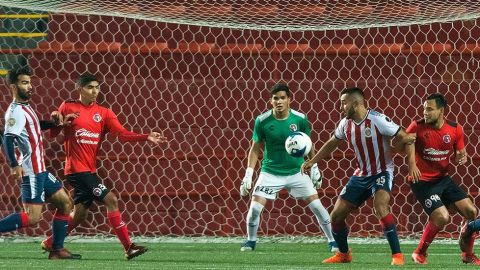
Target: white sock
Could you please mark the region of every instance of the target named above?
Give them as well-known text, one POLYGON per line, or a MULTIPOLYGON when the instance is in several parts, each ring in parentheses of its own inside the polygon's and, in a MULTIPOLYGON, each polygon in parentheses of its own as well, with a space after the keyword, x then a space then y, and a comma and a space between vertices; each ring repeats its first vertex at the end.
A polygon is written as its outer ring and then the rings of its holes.
POLYGON ((325 208, 321 203, 319 199, 317 199, 313 201, 308 205, 314 214, 322 230, 327 238, 329 243, 330 242, 335 241, 332 232, 331 223, 328 211, 325 208))
POLYGON ((260 216, 264 206, 258 202, 252 201, 247 215, 247 230, 248 238, 246 238, 250 241, 256 241, 257 239, 257 233, 259 226, 260 220, 260 216))

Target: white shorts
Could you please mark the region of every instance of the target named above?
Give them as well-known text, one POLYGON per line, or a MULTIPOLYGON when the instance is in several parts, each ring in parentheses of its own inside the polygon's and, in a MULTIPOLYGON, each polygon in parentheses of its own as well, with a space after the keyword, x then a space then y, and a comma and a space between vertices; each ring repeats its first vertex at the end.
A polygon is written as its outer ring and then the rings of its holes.
POLYGON ((273 200, 277 198, 278 192, 283 189, 286 189, 290 195, 296 198, 306 198, 312 195, 318 194, 310 178, 307 174, 301 174, 300 172, 294 175, 287 176, 283 176, 273 175, 269 173, 265 172, 261 172, 255 185, 253 195, 263 197, 267 199, 273 200))

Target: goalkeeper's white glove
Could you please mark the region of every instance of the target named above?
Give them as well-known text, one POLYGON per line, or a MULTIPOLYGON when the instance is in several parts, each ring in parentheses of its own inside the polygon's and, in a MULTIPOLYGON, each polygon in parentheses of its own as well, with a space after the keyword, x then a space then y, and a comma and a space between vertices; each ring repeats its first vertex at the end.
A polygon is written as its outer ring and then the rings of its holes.
POLYGON ((242 196, 246 196, 248 195, 252 185, 253 170, 254 169, 249 167, 249 168, 246 169, 245 175, 241 183, 240 188, 240 195, 242 196))
POLYGON ((321 187, 323 178, 317 164, 315 162, 310 169, 310 178, 312 182, 314 187, 317 189, 321 187))

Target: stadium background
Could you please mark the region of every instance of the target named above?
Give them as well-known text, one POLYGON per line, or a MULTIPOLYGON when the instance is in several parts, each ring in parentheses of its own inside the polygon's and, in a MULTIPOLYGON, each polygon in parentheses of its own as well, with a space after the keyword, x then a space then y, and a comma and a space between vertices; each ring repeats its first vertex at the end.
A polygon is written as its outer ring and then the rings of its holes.
MULTIPOLYGON (((346 86, 359 86, 365 89, 369 107, 380 110, 405 127, 422 113, 422 101, 428 94, 439 91, 445 94, 452 104, 447 117, 464 125, 471 163, 451 171, 478 205, 479 145, 479 47, 480 20, 473 20, 405 26, 377 27, 360 29, 317 31, 276 31, 222 28, 175 24, 97 15, 51 14, 36 18, 2 17, 0 61, 3 72, 15 65, 28 65, 34 72, 33 82, 35 94, 32 103, 40 118, 45 118, 67 98, 77 98, 73 81, 85 71, 99 74, 103 81, 99 103, 112 108, 126 127, 138 132, 148 132, 151 128, 161 130, 170 139, 169 143, 152 149, 146 144, 122 144, 111 138, 104 142, 100 153, 99 174, 121 199, 120 206, 129 229, 134 235, 153 236, 240 236, 245 234, 245 219, 249 199, 240 198, 238 189, 244 170, 254 117, 268 108, 268 87, 280 80, 288 82, 294 93, 293 107, 305 112, 313 126, 312 138, 318 148, 329 138, 339 118, 338 92, 346 86)), ((312 215, 304 206, 282 193, 279 200, 262 215, 261 235, 322 235, 312 215)), ((402 157, 396 157, 397 173, 391 208, 398 219, 400 235, 409 236, 421 233, 427 217, 411 195, 405 180, 406 167, 402 157)), ((331 211, 338 194, 356 165, 351 152, 344 146, 330 161, 320 163, 325 179, 319 194, 323 203, 331 211)), ((2 155, 0 171, 3 178, 0 187, 0 217, 20 208, 18 183, 12 178, 2 155)), ((380 225, 372 212, 371 203, 359 210, 361 214, 350 217, 351 233, 358 236, 380 236, 380 225)), ((47 167, 63 180, 61 160, 64 156, 60 139, 45 138, 47 167)), ((76 229, 75 234, 109 233, 110 229, 104 217, 105 209, 100 206, 100 212, 92 211, 91 221, 76 229)), ((19 234, 42 235, 49 228, 50 212, 45 211, 46 220, 37 227, 23 230, 19 234)), ((456 236, 461 219, 456 214, 443 235, 456 236)), ((0 108, 4 112, 11 100, 7 85, 3 81, 0 108)), ((2 14, 41 14, 45 13, 2 7, 2 14)))

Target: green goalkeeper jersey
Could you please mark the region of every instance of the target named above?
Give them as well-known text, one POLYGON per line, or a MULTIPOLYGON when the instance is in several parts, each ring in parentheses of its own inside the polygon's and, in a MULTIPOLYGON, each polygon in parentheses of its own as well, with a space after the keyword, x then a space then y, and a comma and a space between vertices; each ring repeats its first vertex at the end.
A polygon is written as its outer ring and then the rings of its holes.
POLYGON ((297 111, 290 109, 288 119, 278 120, 273 116, 273 111, 270 110, 258 116, 255 121, 253 133, 253 140, 258 143, 264 143, 264 151, 261 170, 276 175, 281 175, 283 176, 297 174, 300 170, 301 166, 304 161, 303 157, 296 158, 289 155, 285 149, 285 141, 290 134, 295 131, 300 131, 306 133, 309 137, 311 132, 306 115, 297 111))

